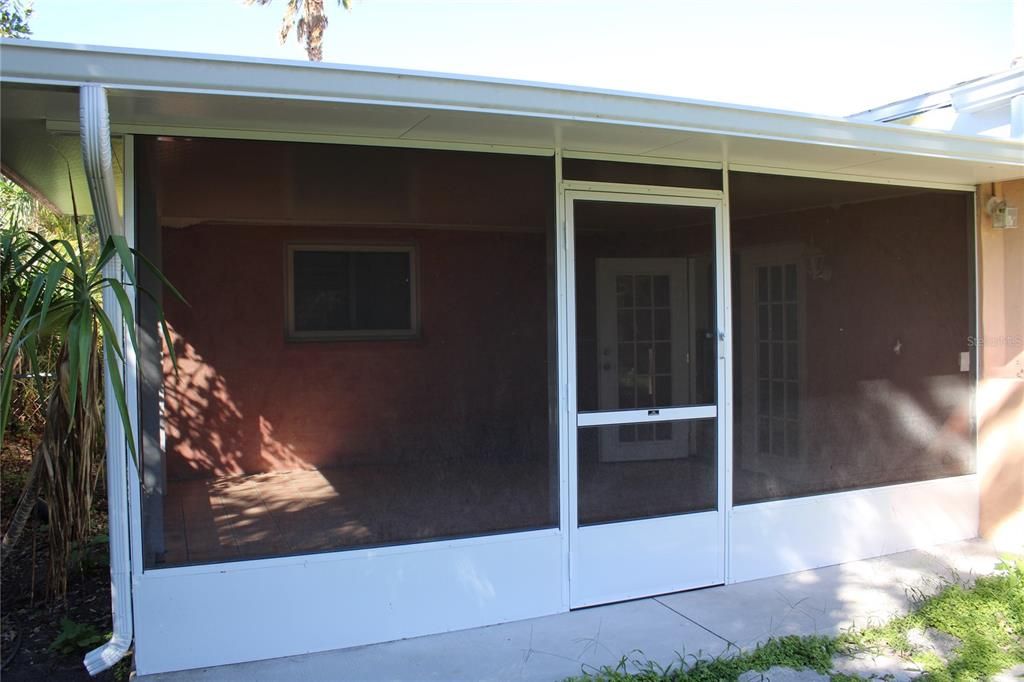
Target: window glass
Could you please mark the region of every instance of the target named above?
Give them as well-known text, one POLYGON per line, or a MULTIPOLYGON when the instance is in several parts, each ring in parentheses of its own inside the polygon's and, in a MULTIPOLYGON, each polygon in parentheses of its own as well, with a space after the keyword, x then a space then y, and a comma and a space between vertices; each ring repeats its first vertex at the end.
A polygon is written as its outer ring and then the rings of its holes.
POLYGON ((380 332, 397 335, 411 335, 415 333, 413 303, 415 299, 411 247, 376 251, 371 246, 354 250, 344 247, 293 247, 289 247, 292 323, 291 333, 295 336, 331 337, 364 336, 363 332, 380 332))
POLYGON ((970 413, 972 373, 960 371, 960 355, 972 351, 971 197, 967 193, 734 172, 730 176, 734 377, 734 500, 742 504, 965 474, 974 471, 974 449, 970 413))

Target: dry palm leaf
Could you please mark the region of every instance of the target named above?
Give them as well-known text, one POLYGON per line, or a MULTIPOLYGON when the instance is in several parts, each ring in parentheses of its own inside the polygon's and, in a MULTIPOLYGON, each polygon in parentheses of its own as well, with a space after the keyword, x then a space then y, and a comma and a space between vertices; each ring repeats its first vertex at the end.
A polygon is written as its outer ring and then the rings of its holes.
MULTIPOLYGON (((279 36, 280 42, 284 44, 294 28, 297 41, 304 42, 307 55, 310 61, 322 61, 323 56, 322 49, 323 37, 328 24, 328 19, 324 6, 324 0, 288 0, 282 22, 279 36)), ((269 5, 272 0, 246 0, 247 4, 269 5)), ((338 0, 338 4, 346 9, 351 9, 351 0, 338 0)))

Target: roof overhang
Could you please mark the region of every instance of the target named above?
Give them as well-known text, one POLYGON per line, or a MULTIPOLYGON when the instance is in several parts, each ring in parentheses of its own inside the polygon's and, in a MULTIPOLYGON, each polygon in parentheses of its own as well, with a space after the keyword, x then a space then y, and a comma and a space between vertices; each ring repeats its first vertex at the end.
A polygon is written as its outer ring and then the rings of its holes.
POLYGON ((112 133, 163 134, 472 149, 527 154, 604 154, 661 162, 730 163, 730 167, 841 175, 880 182, 935 183, 966 186, 1024 176, 1024 142, 957 135, 905 127, 666 97, 481 78, 323 64, 7 40, 0 41, 4 164, 61 206, 66 206, 67 171, 63 158, 72 158, 77 147, 78 85, 97 82, 109 88, 112 133))

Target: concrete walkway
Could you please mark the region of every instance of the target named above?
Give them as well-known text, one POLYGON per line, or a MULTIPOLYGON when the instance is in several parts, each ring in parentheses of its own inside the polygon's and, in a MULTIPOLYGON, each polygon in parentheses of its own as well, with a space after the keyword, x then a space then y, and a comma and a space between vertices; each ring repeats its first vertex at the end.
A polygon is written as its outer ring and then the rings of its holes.
POLYGON ((967 581, 971 576, 991 572, 998 560, 995 550, 981 541, 969 541, 728 586, 686 592, 575 611, 569 613, 494 626, 375 645, 286 658, 137 678, 145 682, 243 681, 248 682, 342 680, 560 680, 603 665, 615 664, 624 656, 646 658, 667 666, 678 661, 680 656, 717 656, 732 647, 748 648, 771 637, 792 634, 836 634, 847 627, 877 624, 908 610, 917 591, 931 592, 954 576, 967 581))

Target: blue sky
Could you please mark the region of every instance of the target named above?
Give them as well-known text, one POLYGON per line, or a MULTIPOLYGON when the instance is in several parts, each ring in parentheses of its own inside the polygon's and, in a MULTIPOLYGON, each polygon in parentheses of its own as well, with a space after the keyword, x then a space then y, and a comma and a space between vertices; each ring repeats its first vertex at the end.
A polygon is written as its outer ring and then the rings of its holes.
MULTIPOLYGON (((842 115, 1006 68, 1013 54, 1013 0, 631 0, 355 0, 351 12, 335 6, 336 0, 324 0, 330 9, 330 23, 325 42, 324 61, 470 74, 601 87, 835 115, 842 115)), ((286 0, 274 0, 269 7, 247 6, 240 0, 34 0, 33 39, 304 60, 305 53, 292 37, 283 47, 276 38, 286 0)))

